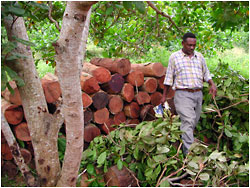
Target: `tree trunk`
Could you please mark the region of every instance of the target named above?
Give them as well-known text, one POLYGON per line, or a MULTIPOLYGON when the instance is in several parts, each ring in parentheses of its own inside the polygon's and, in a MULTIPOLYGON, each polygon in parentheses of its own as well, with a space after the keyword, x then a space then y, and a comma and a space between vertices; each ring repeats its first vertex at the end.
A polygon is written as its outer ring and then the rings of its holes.
POLYGON ((83 127, 84 123, 83 114, 83 108, 81 88, 80 82, 81 66, 83 55, 83 41, 85 21, 88 15, 88 11, 95 2, 72 2, 68 1, 64 14, 60 35, 58 41, 54 45, 56 53, 57 71, 58 76, 62 92, 63 104, 63 110, 65 119, 67 139, 66 149, 64 159, 60 180, 58 181, 57 186, 63 186, 67 187, 76 185, 77 175, 79 170, 83 147, 83 136, 84 132, 83 127))
MULTIPOLYGON (((20 59, 16 62, 11 62, 6 65, 10 66, 23 80, 25 84, 23 87, 18 87, 22 101, 25 117, 28 124, 33 146, 34 149, 36 166, 38 176, 38 180, 41 186, 55 186, 60 172, 60 165, 58 156, 57 141, 58 132, 62 122, 62 114, 58 112, 53 115, 49 114, 44 94, 40 80, 36 70, 30 47, 24 45, 20 43, 17 43, 17 47, 15 48, 15 52, 19 53, 29 58, 20 59)), ((13 20, 9 19, 4 20, 7 33, 9 41, 15 41, 14 36, 21 39, 25 40, 29 40, 27 34, 23 18, 20 17, 18 18, 14 16, 13 20)))
POLYGON ((83 67, 83 71, 90 74, 94 77, 95 77, 97 81, 101 84, 105 83, 110 81, 111 77, 111 74, 109 70, 103 67, 96 66, 90 63, 84 62, 83 67))
POLYGON ((159 77, 163 76, 165 72, 164 73, 164 68, 162 64, 160 63, 146 63, 144 64, 131 64, 131 70, 136 71, 136 70, 139 71, 143 72, 144 76, 159 77))
POLYGON ((118 73, 122 75, 123 76, 127 75, 130 72, 131 68, 131 64, 129 60, 127 59, 120 59, 102 58, 95 58, 91 60, 90 63, 95 65, 104 67, 111 71, 113 73, 118 73))

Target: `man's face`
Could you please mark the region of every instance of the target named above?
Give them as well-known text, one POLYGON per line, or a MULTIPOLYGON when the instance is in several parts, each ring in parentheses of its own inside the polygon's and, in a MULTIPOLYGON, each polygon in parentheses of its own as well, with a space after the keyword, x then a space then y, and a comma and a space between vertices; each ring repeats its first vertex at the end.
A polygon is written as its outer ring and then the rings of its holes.
POLYGON ((186 53, 188 55, 192 55, 194 52, 196 45, 196 39, 194 38, 187 38, 186 41, 182 41, 182 44, 184 53, 186 53))

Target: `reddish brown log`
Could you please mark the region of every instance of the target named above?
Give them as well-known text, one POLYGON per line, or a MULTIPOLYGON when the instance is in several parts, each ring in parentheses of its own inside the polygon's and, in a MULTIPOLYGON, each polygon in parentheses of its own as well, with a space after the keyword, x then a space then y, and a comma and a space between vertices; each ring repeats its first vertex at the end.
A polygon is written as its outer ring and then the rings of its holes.
POLYGON ((126 167, 123 167, 122 170, 118 170, 117 166, 116 165, 109 168, 107 173, 104 174, 104 179, 108 187, 134 187, 138 186, 134 177, 131 173, 131 171, 128 171, 126 167))
POLYGON ((12 160, 13 158, 11 151, 8 144, 6 143, 1 143, 1 155, 4 160, 12 160))
POLYGON ((121 91, 121 95, 124 100, 128 102, 131 102, 134 98, 134 89, 133 85, 129 83, 125 83, 121 91))
POLYGON ((146 77, 144 80, 144 82, 141 88, 141 90, 149 93, 154 93, 156 90, 158 86, 157 79, 152 77, 146 77))
POLYGON ((144 76, 143 72, 139 71, 132 71, 127 75, 126 79, 126 83, 127 82, 133 85, 134 86, 138 87, 142 86, 142 85, 144 82, 144 76))
POLYGON ((162 93, 157 91, 155 92, 154 93, 150 95, 151 101, 151 103, 153 106, 157 106, 161 103, 162 93))
POLYGON ((80 79, 81 89, 88 94, 92 94, 95 93, 100 90, 100 86, 99 86, 98 82, 95 77, 91 76, 90 74, 84 73, 82 72, 80 79))
POLYGON ((122 98, 118 95, 110 95, 109 98, 109 105, 108 103, 109 110, 112 114, 116 114, 122 111, 123 109, 123 102, 122 98))
POLYGON ((176 109, 174 104, 174 100, 172 97, 171 99, 167 99, 168 104, 170 108, 170 110, 173 115, 177 115, 176 109))
POLYGON ((138 103, 134 102, 131 102, 131 103, 125 106, 124 108, 124 112, 127 117, 132 118, 138 118, 139 116, 140 111, 140 107, 139 107, 138 103))
POLYGON ((167 99, 172 99, 173 98, 175 94, 175 90, 172 89, 172 87, 170 87, 168 92, 166 96, 167 99))
POLYGON ((109 96, 106 92, 100 91, 96 93, 91 96, 93 101, 93 106, 96 107, 94 108, 98 110, 103 108, 106 107, 109 101, 109 96))
POLYGON ((105 83, 109 81, 110 81, 111 77, 111 74, 109 70, 103 67, 97 66, 93 64, 85 62, 83 64, 82 72, 83 71, 90 74, 94 77, 96 78, 96 79, 100 84, 105 83))
POLYGON ((27 165, 28 164, 31 162, 32 158, 31 152, 28 150, 24 148, 20 148, 20 150, 21 154, 24 159, 24 161, 27 165))
POLYGON ((90 63, 95 65, 104 67, 111 71, 113 73, 118 73, 122 75, 122 76, 126 75, 130 72, 131 68, 131 64, 129 60, 127 59, 120 59, 102 58, 95 58, 91 60, 90 63))
POLYGON ((109 118, 109 112, 107 108, 103 108, 103 109, 98 110, 95 112, 94 113, 94 122, 98 124, 104 124, 104 122, 106 122, 109 118))
POLYGON ((25 122, 22 123, 14 127, 14 131, 16 138, 20 139, 18 140, 27 141, 31 141, 31 139, 27 123, 25 122))
POLYGON ((108 134, 112 131, 116 129, 115 126, 115 120, 114 122, 113 118, 109 118, 105 123, 100 126, 101 130, 102 130, 107 134, 108 134))
POLYGON ((150 103, 150 97, 148 93, 143 91, 139 91, 137 95, 136 93, 135 99, 138 104, 141 105, 148 103, 150 103))
POLYGON ((124 83, 124 79, 121 74, 116 73, 111 76, 111 80, 110 81, 106 83, 101 85, 101 88, 108 93, 113 94, 119 93, 123 87, 124 83))
POLYGON ((147 63, 143 64, 131 64, 131 70, 135 71, 135 70, 143 72, 144 76, 160 77, 164 75, 165 71, 164 73, 164 68, 162 64, 160 63, 147 63))
POLYGON ((16 125, 22 122, 24 115, 23 109, 22 106, 16 105, 10 103, 4 99, 1 99, 1 109, 6 119, 6 120, 9 124, 16 125))
POLYGON ((163 75, 163 76, 157 79, 158 83, 158 88, 159 90, 163 90, 164 89, 164 85, 163 82, 164 84, 165 75, 163 75))
POLYGON ((142 121, 151 121, 155 119, 155 113, 153 109, 154 107, 155 106, 149 104, 144 106, 141 108, 140 115, 140 117, 142 121))
POLYGON ((122 111, 120 112, 116 114, 115 113, 114 119, 115 125, 120 125, 120 124, 125 122, 126 120, 126 116, 124 112, 122 111))
POLYGON ((140 120, 138 119, 127 119, 125 123, 126 124, 139 124, 140 122, 140 120))
POLYGON ((27 141, 26 144, 26 150, 27 148, 30 152, 33 157, 34 155, 34 151, 33 146, 31 141, 27 141))
POLYGON ((101 135, 100 129, 96 126, 94 124, 90 124, 85 127, 84 128, 84 141, 86 142, 90 142, 96 137, 100 135, 101 135))
POLYGON ((20 94, 16 84, 15 81, 10 81, 9 83, 11 87, 14 91, 14 92, 12 95, 11 93, 8 89, 7 87, 2 93, 1 91, 1 93, 4 98, 11 103, 18 105, 22 105, 22 102, 20 94))
POLYGON ((92 98, 86 93, 84 92, 82 92, 82 96, 83 106, 84 108, 88 108, 93 102, 92 98))
POLYGON ((18 173, 18 169, 16 165, 11 161, 6 161, 4 164, 3 168, 1 169, 2 173, 2 177, 3 175, 7 175, 9 179, 14 179, 15 177, 18 173))
POLYGON ((61 90, 59 82, 57 77, 54 75, 50 73, 47 73, 41 80, 42 85, 44 92, 46 100, 49 103, 53 103, 58 100, 58 99, 61 95, 61 90))
POLYGON ((85 109, 84 112, 84 125, 86 125, 90 123, 93 119, 93 112, 89 109, 85 109))

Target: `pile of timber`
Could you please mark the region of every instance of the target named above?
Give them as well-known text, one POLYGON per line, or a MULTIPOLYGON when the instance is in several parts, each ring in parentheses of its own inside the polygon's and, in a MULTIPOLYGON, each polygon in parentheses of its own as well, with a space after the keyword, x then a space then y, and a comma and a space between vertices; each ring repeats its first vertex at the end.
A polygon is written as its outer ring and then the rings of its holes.
MULTIPOLYGON (((155 119, 153 107, 159 105, 162 97, 163 84, 166 68, 163 67, 161 63, 131 64, 128 59, 93 58, 90 62, 84 62, 80 79, 80 83, 82 91, 82 96, 84 115, 84 135, 85 147, 97 136, 104 134, 108 134, 115 129, 120 123, 131 124, 137 124, 143 121, 150 121, 155 119)), ((10 125, 16 138, 26 145, 21 152, 26 156, 26 162, 30 163, 33 153, 32 145, 27 123, 25 119, 21 98, 15 82, 11 81, 10 84, 14 91, 14 95, 7 89, 2 92, 2 110, 7 121, 10 125)), ((55 112, 56 107, 61 95, 60 85, 57 78, 54 74, 48 73, 41 80, 42 85, 50 113, 55 112)), ((2 135, 1 149, 2 161, 2 166, 10 165, 6 169, 13 169, 13 163, 9 164, 13 158, 7 143, 2 135)), ((175 113, 173 102, 174 91, 170 91, 167 96, 167 100, 172 108, 172 113, 175 113)))

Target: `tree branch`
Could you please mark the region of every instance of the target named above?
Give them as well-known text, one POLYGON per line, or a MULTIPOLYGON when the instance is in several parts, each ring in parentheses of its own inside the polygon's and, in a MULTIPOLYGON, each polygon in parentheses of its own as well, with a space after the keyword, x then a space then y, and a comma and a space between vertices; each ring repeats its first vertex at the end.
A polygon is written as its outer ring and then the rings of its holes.
POLYGON ((176 24, 172 19, 170 16, 165 13, 160 11, 151 1, 146 1, 149 6, 155 10, 157 14, 159 14, 169 19, 170 22, 176 27, 179 32, 184 33, 176 24))
POLYGON ((60 28, 58 22, 52 18, 51 14, 52 12, 53 4, 52 6, 52 1, 50 1, 49 4, 49 12, 48 16, 50 20, 54 23, 55 23, 56 28, 59 30, 60 33, 60 28))
POLYGON ((35 187, 37 186, 37 183, 35 178, 30 171, 29 167, 25 164, 23 156, 21 154, 20 149, 12 132, 3 114, 3 112, 1 112, 1 129, 10 148, 12 154, 14 158, 15 162, 19 168, 19 169, 21 172, 28 186, 35 187))

